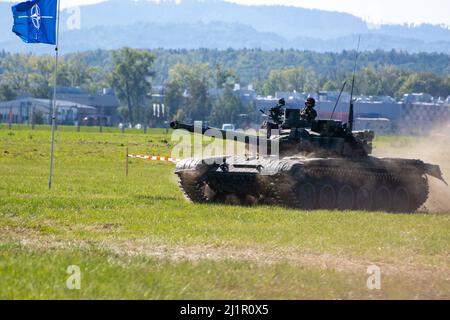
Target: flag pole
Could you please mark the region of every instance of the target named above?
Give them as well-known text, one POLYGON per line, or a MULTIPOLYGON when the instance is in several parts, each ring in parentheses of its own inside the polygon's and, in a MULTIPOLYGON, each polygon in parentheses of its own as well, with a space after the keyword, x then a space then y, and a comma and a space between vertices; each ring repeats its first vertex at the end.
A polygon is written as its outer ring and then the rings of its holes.
POLYGON ((50 165, 49 180, 48 185, 50 191, 52 188, 53 169, 54 157, 55 133, 55 126, 57 118, 56 101, 56 95, 57 79, 58 71, 59 49, 59 43, 60 9, 60 0, 56 0, 57 2, 57 22, 55 53, 55 61, 53 95, 52 103, 52 107, 51 114, 52 112, 51 121, 51 146, 50 165))

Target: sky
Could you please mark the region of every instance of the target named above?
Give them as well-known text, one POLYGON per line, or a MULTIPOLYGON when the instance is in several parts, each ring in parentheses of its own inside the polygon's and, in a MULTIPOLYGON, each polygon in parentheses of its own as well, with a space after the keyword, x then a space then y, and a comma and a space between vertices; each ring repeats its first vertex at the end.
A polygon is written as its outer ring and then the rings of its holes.
POLYGON ((409 23, 413 23, 418 24, 422 23, 443 24, 450 25, 450 0, 228 0, 230 1, 243 4, 280 4, 334 11, 346 12, 362 18, 366 21, 379 24, 384 23, 394 23, 398 24, 409 23))
MULTIPOLYGON (((256 4, 271 4, 295 6, 333 11, 347 12, 362 18, 366 21, 376 24, 389 23, 394 23, 398 24, 409 23, 419 24, 421 23, 444 24, 450 27, 450 0, 226 0, 226 1, 249 5, 256 4)), ((62 7, 87 4, 104 1, 102 0, 61 0, 62 7)), ((1 1, 14 2, 11 0, 0 0, 1 1)), ((149 0, 153 2, 159 0, 149 0)))

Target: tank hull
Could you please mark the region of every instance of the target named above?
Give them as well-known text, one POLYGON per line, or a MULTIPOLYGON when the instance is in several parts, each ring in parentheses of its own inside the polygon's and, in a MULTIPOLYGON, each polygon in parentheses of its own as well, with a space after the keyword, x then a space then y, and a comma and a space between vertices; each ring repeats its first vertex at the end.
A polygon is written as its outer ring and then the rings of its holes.
POLYGON ((221 157, 219 158, 202 160, 198 159, 184 159, 177 164, 176 173, 180 179, 180 186, 189 200, 198 203, 206 203, 210 202, 243 205, 267 204, 306 210, 331 209, 342 210, 357 210, 413 213, 424 204, 429 196, 427 174, 436 175, 434 171, 440 168, 426 164, 419 160, 395 159, 381 159, 373 157, 367 157, 359 159, 290 157, 281 159, 269 158, 262 159, 239 157, 221 157))

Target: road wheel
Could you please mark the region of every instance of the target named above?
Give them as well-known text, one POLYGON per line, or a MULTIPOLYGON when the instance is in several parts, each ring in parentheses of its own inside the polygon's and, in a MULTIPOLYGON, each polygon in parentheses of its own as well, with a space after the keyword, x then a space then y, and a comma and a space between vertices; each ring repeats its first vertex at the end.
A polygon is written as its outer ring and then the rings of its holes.
POLYGON ((241 201, 239 197, 235 194, 228 194, 230 195, 226 195, 225 200, 225 204, 230 205, 236 205, 236 206, 241 204, 241 201))
POLYGON ((301 208, 309 210, 317 208, 316 207, 316 190, 315 186, 311 183, 303 183, 305 184, 301 184, 298 188, 297 194, 299 203, 301 208))
POLYGON ((350 210, 354 209, 355 203, 355 193, 352 187, 348 185, 344 185, 339 191, 337 199, 337 208, 340 210, 350 210))
POLYGON ((374 196, 374 205, 375 209, 381 211, 386 212, 390 212, 392 209, 392 197, 391 190, 386 186, 381 186, 377 188, 377 189, 374 196))
POLYGON ((325 184, 320 187, 319 200, 319 207, 323 209, 328 209, 328 210, 336 208, 337 194, 336 190, 334 186, 330 184, 325 184))
POLYGON ((276 199, 272 197, 267 197, 261 202, 265 205, 271 206, 275 206, 279 204, 278 203, 277 199, 276 199))
POLYGON ((245 202, 244 200, 245 205, 250 206, 254 206, 258 205, 258 199, 255 197, 251 195, 247 195, 245 198, 245 202))
POLYGON ((411 204, 409 191, 406 188, 402 187, 397 187, 394 193, 393 199, 392 202, 392 208, 394 212, 403 213, 409 213, 411 210, 411 204))
POLYGON ((363 210, 368 211, 372 209, 372 195, 369 189, 365 187, 360 187, 356 193, 356 201, 355 199, 356 204, 355 205, 357 210, 363 210))
POLYGON ((210 201, 214 201, 216 199, 217 193, 207 184, 205 184, 204 187, 203 192, 205 197, 210 201))

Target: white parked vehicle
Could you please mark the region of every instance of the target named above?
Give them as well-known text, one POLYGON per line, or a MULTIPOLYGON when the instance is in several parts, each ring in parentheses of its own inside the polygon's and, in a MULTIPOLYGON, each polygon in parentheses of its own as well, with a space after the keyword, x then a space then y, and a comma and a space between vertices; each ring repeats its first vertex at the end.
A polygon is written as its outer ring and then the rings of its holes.
POLYGON ((235 129, 235 125, 233 124, 223 124, 222 126, 222 130, 225 131, 234 131, 235 129))

